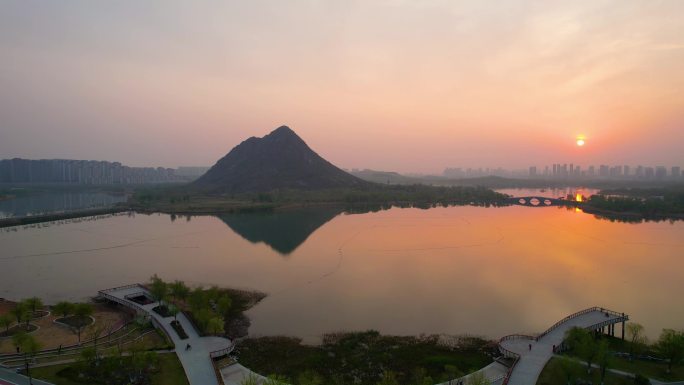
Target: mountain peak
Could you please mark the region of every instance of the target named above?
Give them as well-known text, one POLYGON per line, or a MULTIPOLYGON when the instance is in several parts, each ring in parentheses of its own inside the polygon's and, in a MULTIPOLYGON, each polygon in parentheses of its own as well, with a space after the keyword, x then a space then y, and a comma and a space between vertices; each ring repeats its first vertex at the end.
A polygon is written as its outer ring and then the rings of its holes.
POLYGON ((222 158, 206 173, 192 184, 193 186, 208 192, 228 193, 267 192, 278 189, 292 189, 309 190, 361 186, 367 183, 333 165, 314 152, 293 130, 286 126, 281 126, 262 138, 252 137, 238 145, 222 158))
POLYGON ((282 125, 271 132, 268 136, 273 135, 281 135, 286 134, 298 136, 291 128, 285 125, 282 125))

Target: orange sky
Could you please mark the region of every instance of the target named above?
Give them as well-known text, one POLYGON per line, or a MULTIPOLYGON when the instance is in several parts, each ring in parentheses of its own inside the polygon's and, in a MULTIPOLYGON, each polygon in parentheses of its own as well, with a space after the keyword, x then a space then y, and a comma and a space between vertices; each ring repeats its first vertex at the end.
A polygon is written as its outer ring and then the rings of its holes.
POLYGON ((510 1, 488 2, 476 1, 258 1, 238 2, 122 1, 103 3, 84 0, 55 3, 9 0, 0 4, 0 157, 104 159, 135 165, 209 165, 248 136, 261 136, 283 123, 291 126, 319 153, 341 167, 441 173, 443 167, 523 167, 561 162, 584 164, 615 163, 683 166, 684 120, 684 7, 683 1, 586 1, 564 2, 510 1), (587 145, 580 149, 574 144, 576 135, 586 135, 587 145))

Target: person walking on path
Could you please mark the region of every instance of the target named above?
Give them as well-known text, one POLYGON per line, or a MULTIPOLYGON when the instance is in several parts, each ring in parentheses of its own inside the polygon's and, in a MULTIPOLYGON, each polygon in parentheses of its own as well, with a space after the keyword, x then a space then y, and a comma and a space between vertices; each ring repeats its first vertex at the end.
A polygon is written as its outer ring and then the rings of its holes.
POLYGON ((529 351, 531 351, 532 347, 531 343, 530 345, 529 343, 529 351))

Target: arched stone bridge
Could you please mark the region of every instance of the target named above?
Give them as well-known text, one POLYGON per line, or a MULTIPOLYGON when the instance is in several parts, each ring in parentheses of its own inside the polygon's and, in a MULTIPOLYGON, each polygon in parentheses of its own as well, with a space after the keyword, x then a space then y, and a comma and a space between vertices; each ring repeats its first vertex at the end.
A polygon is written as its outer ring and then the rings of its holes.
POLYGON ((580 202, 566 200, 562 199, 546 197, 538 196, 527 196, 525 197, 512 197, 508 199, 509 203, 516 205, 526 206, 531 207, 543 207, 560 206, 575 205, 580 202))

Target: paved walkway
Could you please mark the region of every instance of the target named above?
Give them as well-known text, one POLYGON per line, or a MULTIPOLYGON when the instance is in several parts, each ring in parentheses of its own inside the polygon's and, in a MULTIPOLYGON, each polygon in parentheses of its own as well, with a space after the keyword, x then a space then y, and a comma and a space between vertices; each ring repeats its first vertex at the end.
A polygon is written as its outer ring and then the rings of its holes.
MULTIPOLYGON (((0 385, 29 385, 29 381, 28 377, 18 374, 12 370, 0 368, 0 385)), ((32 381, 32 385, 53 385, 47 382, 34 379, 32 381)))
POLYGON ((477 371, 465 376, 438 384, 436 385, 457 385, 461 380, 463 384, 468 384, 471 377, 476 373, 483 372, 485 377, 490 381, 491 385, 500 385, 502 382, 509 368, 498 362, 493 362, 487 366, 477 371))
POLYGON ((258 384, 263 384, 267 378, 251 371, 245 367, 237 363, 220 369, 221 374, 225 385, 241 385, 243 379, 249 377, 250 374, 256 376, 258 384))
POLYGON ((104 291, 105 293, 125 302, 133 308, 141 308, 149 315, 159 322, 172 340, 176 347, 176 352, 181 362, 189 382, 192 385, 219 385, 209 353, 215 351, 231 347, 231 341, 225 338, 217 337, 201 337, 187 318, 183 313, 179 313, 177 318, 189 338, 182 341, 170 324, 174 317, 163 317, 152 310, 157 304, 140 305, 125 298, 126 296, 146 290, 140 286, 134 286, 104 291), (184 349, 188 343, 192 346, 190 350, 184 349))
MULTIPOLYGON (((247 368, 237 363, 220 369, 225 385, 241 385, 243 380, 249 376, 250 374, 256 376, 258 384, 262 384, 266 381, 265 377, 251 371, 247 368)), ((463 381, 463 384, 468 384, 468 381, 473 374, 479 372, 483 372, 492 385, 501 385, 508 368, 502 364, 494 362, 476 372, 475 372, 463 377, 442 383, 436 385, 456 385, 459 381, 463 381)))
POLYGON ((622 322, 623 316, 612 313, 608 315, 600 310, 594 310, 569 319, 560 324, 537 340, 528 338, 502 339, 500 346, 508 350, 520 355, 520 360, 514 368, 508 383, 510 385, 531 385, 536 383, 539 376, 544 367, 553 355, 553 346, 559 346, 563 341, 566 332, 573 327, 578 327, 587 328, 605 322, 622 322), (528 345, 532 345, 531 351, 528 345))

